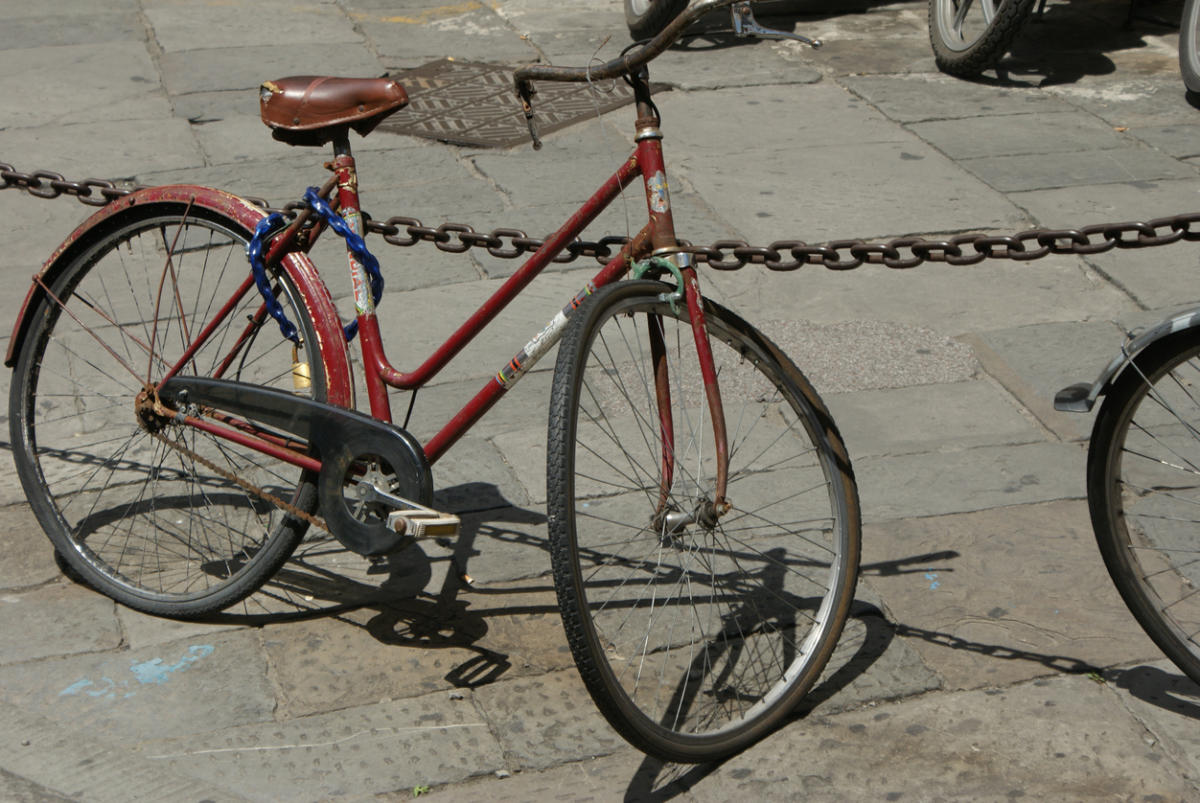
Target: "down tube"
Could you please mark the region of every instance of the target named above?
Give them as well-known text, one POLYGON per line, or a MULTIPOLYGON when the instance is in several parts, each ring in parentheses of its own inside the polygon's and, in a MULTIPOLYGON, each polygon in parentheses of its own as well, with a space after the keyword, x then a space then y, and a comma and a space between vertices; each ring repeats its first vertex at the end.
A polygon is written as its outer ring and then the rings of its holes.
MULTIPOLYGON (((369 361, 384 383, 397 389, 414 389, 424 385, 443 368, 470 342, 561 252, 641 173, 636 155, 631 155, 611 177, 556 232, 548 237, 540 248, 490 297, 421 365, 411 373, 401 373, 388 363, 379 349, 373 354, 364 354, 364 361, 369 361)), ((433 440, 440 444, 446 429, 433 440)), ((450 438, 450 443, 457 439, 459 433, 450 438)), ((426 449, 430 461, 435 458, 426 449)), ((470 424, 479 417, 474 415, 470 424)))
MULTIPOLYGON (((538 359, 557 343, 570 313, 597 288, 615 280, 629 271, 630 254, 647 252, 652 226, 648 224, 614 257, 510 361, 435 435, 424 446, 426 458, 432 465, 470 429, 538 359)), ((636 158, 631 156, 611 179, 536 252, 444 345, 413 374, 384 376, 387 383, 402 388, 423 384, 428 377, 421 377, 421 383, 411 382, 414 376, 431 368, 430 375, 438 370, 513 298, 609 204, 640 172, 636 158), (446 350, 452 351, 443 361, 438 358, 446 350)))
POLYGON ((550 322, 482 388, 424 447, 428 461, 433 464, 528 371, 560 339, 570 314, 596 289, 612 282, 628 271, 630 254, 644 252, 649 239, 648 225, 593 277, 550 322))

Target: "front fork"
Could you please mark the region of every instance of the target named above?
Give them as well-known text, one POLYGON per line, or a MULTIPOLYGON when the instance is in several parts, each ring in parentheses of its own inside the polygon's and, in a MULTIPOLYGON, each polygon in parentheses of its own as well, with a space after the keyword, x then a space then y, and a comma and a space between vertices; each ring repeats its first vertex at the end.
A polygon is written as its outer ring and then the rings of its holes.
MULTIPOLYGON (((690 254, 680 251, 675 234, 662 153, 660 123, 657 111, 649 100, 648 90, 638 92, 645 79, 644 73, 633 83, 640 113, 636 125, 637 158, 644 181, 651 233, 651 255, 668 259, 678 267, 683 281, 680 289, 686 303, 713 429, 717 469, 713 499, 705 501, 697 511, 685 511, 706 526, 712 526, 730 507, 726 497, 728 469, 728 448, 726 427, 718 380, 703 309, 703 299, 690 254)), ((669 500, 674 478, 676 456, 668 361, 660 316, 651 315, 648 328, 660 427, 661 463, 659 498, 655 518, 656 523, 667 522, 674 511, 670 511, 669 500)))

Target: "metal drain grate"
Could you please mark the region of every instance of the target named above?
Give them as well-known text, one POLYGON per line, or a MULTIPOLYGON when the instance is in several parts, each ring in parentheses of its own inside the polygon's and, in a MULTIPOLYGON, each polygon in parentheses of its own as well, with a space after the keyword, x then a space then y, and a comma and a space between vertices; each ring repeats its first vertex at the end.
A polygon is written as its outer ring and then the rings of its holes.
MULTIPOLYGON (((531 141, 524 117, 513 87, 512 67, 444 59, 391 75, 405 87, 411 103, 378 126, 378 130, 433 139, 453 144, 484 147, 510 147, 531 141)), ((602 113, 633 102, 632 90, 622 81, 602 83, 604 91, 594 91, 586 84, 542 82, 538 84, 534 104, 536 125, 542 135, 595 115, 598 107, 602 113)))

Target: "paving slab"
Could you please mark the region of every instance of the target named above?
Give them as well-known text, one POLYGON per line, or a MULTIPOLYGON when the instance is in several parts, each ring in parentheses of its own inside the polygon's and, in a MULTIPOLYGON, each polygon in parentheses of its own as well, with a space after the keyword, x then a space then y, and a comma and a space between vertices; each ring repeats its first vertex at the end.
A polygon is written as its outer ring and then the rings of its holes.
POLYGON ((1077 111, 1055 112, 1044 111, 1034 115, 997 115, 991 121, 994 125, 980 132, 977 118, 923 122, 909 125, 908 129, 956 160, 1001 156, 1058 153, 1081 150, 1101 150, 1118 148, 1127 144, 1118 132, 1092 115, 1077 111))
POLYGON ((948 384, 924 385, 901 389, 838 393, 826 396, 825 400, 839 426, 852 459, 856 460, 872 456, 931 451, 968 446, 1041 442, 1045 439, 1043 431, 1021 413, 1017 404, 1001 389, 984 379, 948 384))
MULTIPOLYGON (((126 120, 148 120, 169 115, 169 107, 161 90, 158 74, 143 41, 80 44, 48 48, 0 49, 0 111, 6 122, 5 129, 51 125, 43 134, 52 134, 57 126, 68 124, 95 124, 126 120)), ((118 141, 110 132, 91 136, 93 143, 111 146, 118 141)), ((75 149, 66 149, 61 155, 76 153, 87 139, 75 131, 75 149)), ((13 147, 0 145, 7 153, 13 147)))
POLYGON ((503 767, 505 762, 487 721, 478 713, 470 691, 453 695, 443 692, 276 723, 251 724, 190 737, 166 739, 143 739, 129 755, 170 772, 233 789, 250 800, 276 800, 315 801, 350 796, 361 797, 404 788, 411 797, 413 787, 452 783, 503 767))
POLYGON ((251 47, 272 46, 284 43, 300 48, 306 46, 313 51, 335 44, 360 44, 363 40, 350 19, 337 4, 317 2, 292 2, 288 0, 260 0, 252 5, 252 16, 246 16, 250 9, 239 4, 182 4, 166 0, 149 0, 143 4, 145 14, 154 31, 155 41, 164 53, 221 47, 251 47))
POLYGON ((904 324, 862 320, 831 324, 815 324, 801 320, 756 320, 756 326, 783 350, 822 394, 961 382, 977 375, 980 368, 969 348, 932 329, 904 324))
POLYGON ((544 674, 535 678, 506 680, 477 689, 475 697, 501 743, 507 764, 514 768, 544 768, 565 761, 576 761, 631 749, 611 729, 591 702, 577 672, 572 669, 544 674))
POLYGON ((158 801, 169 799, 234 801, 247 799, 222 784, 210 784, 167 770, 158 762, 142 760, 93 732, 80 729, 75 723, 61 724, 6 703, 0 703, 0 713, 6 726, 0 733, 0 753, 7 769, 0 781, 0 788, 8 799, 38 803, 66 800, 122 803, 126 801, 158 801))
POLYGON ((1195 177, 1194 169, 1150 148, 1134 149, 1123 148, 1119 150, 1082 150, 1063 153, 984 157, 962 160, 960 164, 994 189, 1008 193, 1073 186, 1086 186, 1135 182, 1150 182, 1166 179, 1189 179, 1195 177))
POLYGON ((12 128, 0 132, 0 150, 19 150, 30 164, 55 164, 58 172, 74 180, 88 178, 121 179, 158 170, 196 168, 204 164, 204 157, 186 121, 168 116, 164 107, 163 114, 141 119, 64 124, 45 129, 12 128))
POLYGON ((1080 672, 1161 657, 1126 610, 1105 569, 1093 538, 1085 502, 1058 501, 961 515, 926 518, 869 526, 864 535, 864 563, 946 551, 953 554, 907 574, 869 575, 863 581, 882 596, 903 640, 907 639, 950 688, 1000 687, 1019 681, 1063 671, 1080 672))
POLYGON ((926 120, 945 120, 985 116, 1056 113, 1065 111, 1071 108, 1056 96, 1027 87, 1006 87, 964 81, 940 74, 921 74, 917 75, 882 75, 848 76, 839 82, 893 120, 903 123, 915 123, 926 120))
POLYGON ((357 20, 372 47, 387 67, 412 67, 429 60, 450 57, 466 60, 478 60, 479 53, 486 53, 488 62, 518 65, 535 62, 539 55, 538 50, 494 10, 480 3, 468 3, 456 6, 452 4, 429 10, 427 14, 399 15, 392 13, 372 14, 357 20))
POLYGON ((428 595, 340 613, 332 623, 321 619, 267 626, 263 641, 281 694, 277 718, 289 719, 389 700, 421 696, 436 691, 475 688, 499 681, 572 667, 552 590, 543 584, 540 591, 524 591, 519 587, 464 589, 450 599, 428 595))
POLYGON ((916 140, 791 148, 745 164, 736 172, 713 172, 709 161, 676 157, 677 171, 701 194, 710 199, 720 199, 720 215, 746 239, 756 244, 796 238, 814 242, 847 237, 877 238, 931 231, 1019 227, 1024 217, 1015 207, 923 142, 916 140), (841 191, 847 185, 872 187, 868 204, 841 191), (785 176, 803 176, 803 192, 788 192, 785 176), (911 186, 922 185, 922 204, 910 204, 911 186), (972 199, 969 209, 962 204, 965 197, 972 199))
POLYGON ((1080 445, 1043 442, 1008 446, 986 446, 975 448, 883 457, 870 457, 854 462, 865 521, 883 521, 910 517, 974 511, 1084 496, 1084 450, 1080 445))
POLYGON ((0 666, 22 663, 47 657, 99 652, 117 649, 123 640, 113 601, 81 586, 65 581, 21 592, 10 592, 0 595, 0 666))
POLYGON ((224 729, 249 722, 270 721, 275 705, 274 693, 267 676, 266 665, 255 633, 240 631, 137 650, 87 654, 14 664, 0 668, 0 696, 27 712, 99 734, 116 741, 151 740, 224 729))
MULTIPOLYGON (((1189 178, 1184 180, 1109 184, 1102 187, 1077 187, 1015 194, 1014 198, 1042 224, 1052 227, 1062 225, 1077 226, 1108 221, 1145 220, 1200 209, 1200 181, 1189 178)), ((1143 308, 1160 309, 1200 298, 1193 281, 1196 264, 1196 251, 1185 244, 1143 250, 1134 249, 1093 255, 1086 259, 1111 283, 1125 291, 1143 308)))
POLYGON ((1047 93, 1087 110, 1116 127, 1128 127, 1135 135, 1140 127, 1191 121, 1195 119, 1195 111, 1185 100, 1176 75, 1148 77, 1117 73, 1114 79, 1101 80, 1085 78, 1074 83, 1066 82, 1045 87, 1047 93))
MULTIPOLYGON (((1034 262, 1019 263, 996 260, 965 268, 928 262, 906 272, 869 265, 846 273, 809 265, 795 273, 772 273, 756 266, 727 274, 704 272, 705 287, 717 287, 720 301, 754 322, 777 320, 807 321, 820 325, 843 325, 858 321, 888 322, 933 330, 945 336, 1068 320, 1112 319, 1138 309, 1128 295, 1104 281, 1076 257, 1051 257, 1034 262)), ((1057 220, 1077 220, 1080 216, 1063 212, 1054 215, 1057 220)), ((1162 259, 1171 259, 1171 248, 1154 249, 1162 259)), ((1186 247, 1176 253, 1175 259, 1187 258, 1186 247)), ((1009 229, 1009 233, 1027 227, 1022 225, 1009 229)))
POLYGON ((1092 382, 1118 353, 1125 338, 1122 330, 1107 320, 1089 323, 1050 323, 963 336, 984 363, 985 369, 1041 423, 1063 439, 1080 439, 1089 436, 1094 418, 1093 414, 1061 413, 1053 409, 1054 396, 1060 389, 1077 382, 1092 382))
MULTIPOLYGON (((93 5, 77 10, 73 13, 50 16, 31 15, 5 18, 5 23, 0 35, 0 49, 21 49, 107 42, 141 41, 145 35, 145 29, 132 3, 128 9, 113 8, 114 4, 106 4, 107 8, 99 9, 93 5)), ((31 10, 36 7, 25 6, 31 10)))
MULTIPOLYGON (((0 590, 7 591, 31 588, 53 581, 59 577, 60 571, 55 561, 53 548, 27 504, 0 505, 0 552, 6 556, 0 563, 0 590)), ((6 448, 0 454, 0 461, 8 461, 11 456, 6 448)), ((6 473, 14 473, 5 465, 6 473)))
POLYGON ((1166 660, 1150 662, 1135 666, 1107 670, 1103 674, 1105 681, 1115 687, 1128 692, 1122 699, 1135 717, 1142 722, 1153 739, 1174 758, 1188 768, 1189 777, 1195 778, 1200 766, 1200 748, 1195 731, 1195 723, 1200 714, 1200 686, 1182 674, 1174 664, 1166 660))
POLYGON ((1067 676, 994 690, 928 695, 882 707, 872 707, 793 723, 758 745, 720 765, 691 768, 668 765, 627 753, 561 766, 542 772, 527 771, 501 779, 483 777, 453 788, 454 795, 503 801, 552 798, 572 801, 646 799, 728 800, 743 797, 766 800, 926 799, 930 800, 1089 799, 1114 795, 1138 799, 1191 799, 1197 792, 1184 767, 1161 744, 1155 744, 1108 687, 1083 677, 1067 676))
MULTIPOLYGON (((160 62, 164 88, 173 96, 202 92, 247 90, 257 106, 257 88, 265 81, 292 75, 305 75, 313 73, 313 56, 310 49, 289 44, 269 44, 250 48, 244 46, 191 49, 164 53, 160 62)), ((367 50, 360 48, 327 48, 321 55, 321 73, 340 76, 377 77, 384 71, 381 63, 367 50)))

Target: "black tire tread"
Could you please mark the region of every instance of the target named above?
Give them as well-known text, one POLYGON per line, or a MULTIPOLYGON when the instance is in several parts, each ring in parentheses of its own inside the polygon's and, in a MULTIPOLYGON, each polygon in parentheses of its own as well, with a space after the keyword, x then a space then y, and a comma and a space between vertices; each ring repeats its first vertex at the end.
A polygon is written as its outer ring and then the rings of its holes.
POLYGON ((1161 617, 1141 586, 1123 548, 1125 542, 1112 515, 1117 506, 1109 497, 1108 469, 1124 445, 1116 442, 1117 430, 1137 408, 1130 410, 1130 404, 1139 405, 1145 398, 1140 392, 1144 376, 1153 380, 1166 369, 1171 369, 1182 360, 1200 356, 1200 331, 1193 329, 1182 331, 1154 343, 1136 357, 1133 364, 1124 370, 1109 390, 1095 422, 1089 446, 1087 466, 1087 485, 1089 506, 1095 537, 1110 576, 1130 611, 1146 633, 1165 654, 1193 681, 1200 683, 1200 658, 1161 617))
POLYGON ((645 13, 639 15, 635 13, 629 0, 625 0, 624 9, 627 26, 633 39, 637 41, 652 38, 662 31, 666 26, 688 6, 689 0, 653 0, 645 13))
MULTIPOLYGON (((572 583, 577 558, 569 538, 564 536, 564 519, 573 511, 572 484, 567 455, 573 447, 573 383, 577 381, 576 372, 565 367, 571 359, 578 366, 577 356, 589 339, 591 321, 601 313, 602 306, 618 292, 635 290, 634 285, 643 285, 645 295, 657 295, 673 287, 662 282, 625 281, 594 293, 575 311, 559 344, 559 355, 552 385, 547 446, 548 526, 555 587, 567 640, 583 681, 599 711, 626 740, 647 754, 666 760, 687 763, 713 762, 735 754, 777 727, 812 684, 832 653, 849 613, 858 571, 860 540, 853 537, 845 558, 850 575, 847 584, 848 591, 831 615, 835 630, 808 683, 795 691, 793 705, 785 706, 746 729, 723 737, 711 737, 697 744, 666 743, 650 737, 632 723, 609 689, 599 660, 592 656, 584 623, 587 614, 582 605, 583 592, 572 583), (554 476, 567 477, 567 483, 556 483, 549 479, 554 476)), ((795 367, 788 375, 825 423, 824 434, 842 467, 843 492, 851 531, 858 534, 861 520, 857 491, 846 450, 826 407, 805 377, 795 367)), ((785 367, 792 365, 777 347, 738 315, 706 299, 705 316, 720 317, 760 343, 785 367)))
MULTIPOLYGON (((41 474, 29 452, 32 445, 26 435, 30 427, 27 398, 31 382, 36 380, 42 343, 53 330, 46 330, 51 301, 42 298, 15 365, 10 395, 10 430, 15 464, 32 509, 55 549, 56 557, 71 579, 82 583, 130 608, 154 615, 184 620, 209 616, 244 599, 255 591, 289 559, 305 535, 309 523, 294 516, 285 516, 246 570, 227 583, 214 588, 213 593, 192 600, 166 601, 129 592, 125 587, 110 580, 76 549, 65 531, 57 509, 45 491, 41 474)), ((109 218, 74 244, 78 254, 86 254, 99 240, 120 238, 124 229, 137 227, 141 222, 168 213, 178 219, 184 214, 185 206, 172 202, 139 204, 109 218)), ((56 295, 63 297, 63 290, 85 277, 94 265, 82 265, 76 256, 52 282, 56 295)), ((233 219, 214 210, 196 205, 188 214, 220 225, 249 237, 251 233, 233 219)), ((298 508, 313 513, 317 506, 315 477, 304 475, 296 502, 298 508)))
POLYGON ((1034 0, 1004 0, 991 24, 980 39, 964 50, 954 50, 946 46, 939 35, 940 25, 938 6, 950 0, 929 0, 928 15, 929 36, 937 66, 944 73, 958 77, 971 78, 994 66, 1010 48, 1033 10, 1034 0))

